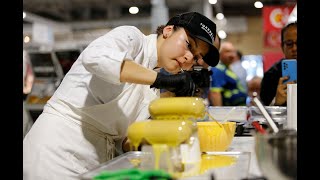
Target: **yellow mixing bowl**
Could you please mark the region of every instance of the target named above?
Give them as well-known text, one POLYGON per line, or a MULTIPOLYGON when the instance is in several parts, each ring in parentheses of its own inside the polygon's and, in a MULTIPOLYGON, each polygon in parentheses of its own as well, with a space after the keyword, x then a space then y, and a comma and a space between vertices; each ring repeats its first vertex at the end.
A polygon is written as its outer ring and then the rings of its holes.
POLYGON ((219 151, 226 151, 229 147, 232 141, 235 134, 236 124, 236 122, 230 122, 220 123, 220 124, 215 121, 208 121, 204 122, 197 122, 198 130, 198 136, 200 144, 200 148, 202 152, 219 151))

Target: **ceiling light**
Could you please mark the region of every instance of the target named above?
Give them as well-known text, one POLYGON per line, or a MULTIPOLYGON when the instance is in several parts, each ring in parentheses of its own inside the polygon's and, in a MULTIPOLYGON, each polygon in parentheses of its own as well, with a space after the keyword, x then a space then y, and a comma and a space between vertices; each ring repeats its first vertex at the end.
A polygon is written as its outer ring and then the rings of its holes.
POLYGON ((139 12, 139 8, 137 7, 133 7, 135 6, 129 8, 129 12, 132 14, 137 14, 139 12))
POLYGON ((254 4, 255 8, 262 8, 263 6, 262 2, 258 1, 257 0, 254 4))
POLYGON ((225 39, 227 36, 226 32, 222 30, 219 30, 218 33, 218 37, 219 35, 220 39, 225 39))
POLYGON ((218 13, 217 12, 216 17, 218 20, 222 20, 224 18, 224 14, 222 13, 218 13))
POLYGON ((26 43, 30 42, 30 37, 29 36, 25 36, 24 39, 25 44, 26 43))
POLYGON ((207 1, 211 4, 216 4, 217 2, 217 0, 209 0, 207 1))
POLYGON ((23 14, 23 20, 26 16, 26 13, 24 11, 23 14))

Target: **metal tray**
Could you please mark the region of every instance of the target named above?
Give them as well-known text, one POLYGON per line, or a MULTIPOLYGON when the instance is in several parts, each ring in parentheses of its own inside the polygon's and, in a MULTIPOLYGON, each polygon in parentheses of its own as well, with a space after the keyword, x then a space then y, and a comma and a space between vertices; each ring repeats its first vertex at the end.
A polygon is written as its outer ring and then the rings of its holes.
MULTIPOLYGON (((225 152, 210 152, 204 153, 210 156, 215 156, 219 155, 228 156, 232 157, 236 159, 235 163, 231 165, 209 169, 200 175, 195 175, 191 177, 205 178, 213 173, 217 179, 232 178, 236 177, 236 179, 239 179, 248 177, 248 173, 249 169, 251 154, 250 152, 239 152, 227 151, 225 152)), ((79 176, 80 180, 90 180, 103 171, 113 171, 122 169, 126 169, 135 168, 144 169, 140 164, 136 164, 137 161, 142 162, 148 160, 152 154, 150 153, 138 151, 130 151, 119 156, 107 162, 103 163, 97 167, 79 176)), ((187 177, 182 177, 178 179, 187 179, 192 176, 187 177)), ((203 171, 203 169, 200 170, 203 171)))

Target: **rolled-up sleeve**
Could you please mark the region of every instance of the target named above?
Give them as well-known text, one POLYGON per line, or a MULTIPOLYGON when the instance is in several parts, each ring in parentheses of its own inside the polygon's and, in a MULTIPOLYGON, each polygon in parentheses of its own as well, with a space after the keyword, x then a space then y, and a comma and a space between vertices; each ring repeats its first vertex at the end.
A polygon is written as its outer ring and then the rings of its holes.
POLYGON ((119 27, 112 30, 105 35, 100 37, 89 44, 87 48, 81 53, 82 62, 86 70, 95 75, 108 82, 115 84, 120 84, 120 76, 121 66, 124 59, 133 60, 136 55, 143 44, 141 34, 136 28, 127 26, 125 27, 119 27))

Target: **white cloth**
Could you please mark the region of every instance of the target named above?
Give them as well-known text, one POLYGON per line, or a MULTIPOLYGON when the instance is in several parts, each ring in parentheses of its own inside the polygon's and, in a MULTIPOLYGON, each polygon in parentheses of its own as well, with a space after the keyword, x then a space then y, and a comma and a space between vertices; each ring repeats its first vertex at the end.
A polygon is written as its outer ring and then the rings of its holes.
POLYGON ((54 114, 46 113, 42 113, 34 124, 32 128, 26 136, 23 142, 23 179, 46 180, 56 180, 61 179, 72 180, 76 180, 78 175, 87 171, 112 158, 114 147, 114 143, 112 139, 105 134, 97 130, 88 124, 84 123, 78 124, 74 121, 65 119, 54 114))
MULTIPOLYGON (((41 156, 47 157, 48 161, 52 158, 60 158, 70 151, 62 147, 71 141, 79 142, 84 142, 88 141, 94 144, 96 139, 88 139, 83 134, 83 124, 88 124, 93 126, 97 132, 101 132, 106 137, 111 138, 115 145, 118 153, 121 153, 121 147, 122 141, 126 136, 128 126, 134 121, 144 120, 150 117, 148 110, 148 106, 151 101, 160 97, 159 90, 150 89, 150 86, 127 83, 120 83, 120 71, 121 65, 124 59, 130 59, 147 68, 151 69, 155 68, 157 61, 157 47, 156 49, 157 37, 156 33, 145 37, 137 28, 130 26, 121 26, 112 30, 105 35, 95 40, 82 52, 77 60, 69 71, 52 97, 45 106, 43 110, 44 114, 54 114, 49 117, 49 115, 42 115, 36 120, 35 124, 37 128, 32 128, 24 140, 24 160, 24 174, 25 179, 41 179, 51 173, 51 179, 71 179, 76 174, 80 173, 80 171, 75 172, 74 166, 66 163, 66 160, 54 160, 61 165, 54 165, 44 160, 40 160, 41 156), (47 147, 60 147, 60 150, 41 151, 47 147), (69 120, 73 122, 72 124, 54 122, 52 121, 67 121, 69 120), (78 130, 67 130, 76 128, 78 125, 82 131, 78 130), (58 130, 51 133, 46 132, 50 129, 58 130), (48 165, 59 169, 52 171, 48 165), (45 138, 38 138, 44 134, 47 134, 45 138), (49 119, 53 122, 43 123, 49 119), (52 178, 54 174, 56 178, 52 178)), ((96 151, 90 151, 91 155, 87 157, 84 162, 77 165, 82 167, 81 173, 85 172, 91 165, 91 160, 95 166, 98 161, 90 157, 96 157, 96 152, 102 152, 106 150, 102 147, 94 147, 96 151)), ((86 151, 90 147, 90 143, 83 143, 74 147, 70 147, 74 153, 81 153, 86 151)))

